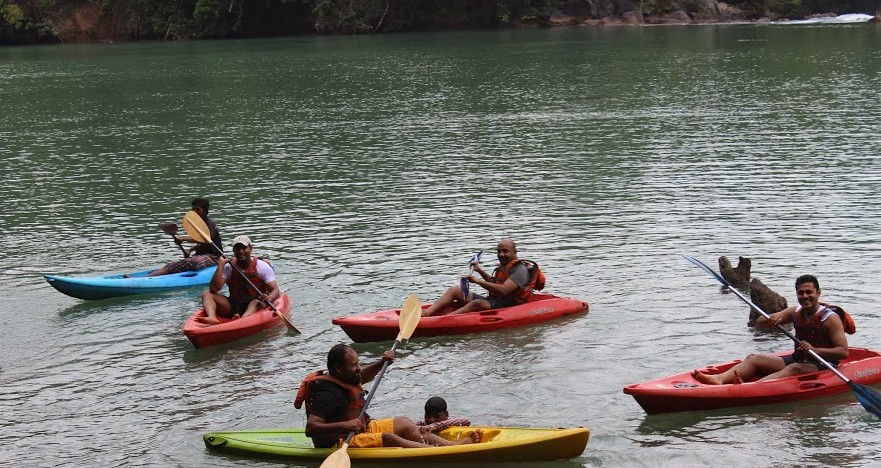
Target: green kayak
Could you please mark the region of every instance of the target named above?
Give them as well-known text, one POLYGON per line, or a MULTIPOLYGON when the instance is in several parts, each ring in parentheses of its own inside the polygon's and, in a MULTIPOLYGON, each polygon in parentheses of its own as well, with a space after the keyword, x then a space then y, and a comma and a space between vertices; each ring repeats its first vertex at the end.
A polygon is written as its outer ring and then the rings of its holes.
MULTIPOLYGON (((352 460, 364 460, 388 462, 468 462, 513 461, 548 461, 574 458, 580 456, 586 448, 590 431, 586 428, 557 429, 490 427, 471 426, 467 427, 452 427, 441 431, 439 435, 449 440, 458 440, 474 429, 483 429, 483 435, 481 443, 427 448, 350 448, 347 453, 352 460)), ((207 448, 213 451, 255 457, 295 459, 325 459, 337 449, 314 449, 311 439, 305 436, 303 429, 268 429, 209 433, 202 437, 207 448)))

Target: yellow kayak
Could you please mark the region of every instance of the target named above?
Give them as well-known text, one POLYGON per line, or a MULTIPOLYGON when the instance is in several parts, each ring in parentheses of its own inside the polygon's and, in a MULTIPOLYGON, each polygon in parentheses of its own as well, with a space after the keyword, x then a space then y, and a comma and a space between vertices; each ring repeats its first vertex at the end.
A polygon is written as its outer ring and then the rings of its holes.
MULTIPOLYGON (((470 426, 448 428, 437 434, 449 440, 458 440, 474 429, 483 429, 483 435, 481 443, 439 447, 419 448, 350 448, 347 453, 351 459, 390 462, 485 462, 508 461, 548 461, 574 458, 580 456, 585 450, 589 436, 589 428, 558 429, 491 427, 470 426)), ((311 439, 305 436, 304 429, 270 429, 238 431, 216 432, 203 435, 203 439, 208 449, 219 452, 256 457, 299 459, 325 459, 337 449, 315 449, 311 439)))

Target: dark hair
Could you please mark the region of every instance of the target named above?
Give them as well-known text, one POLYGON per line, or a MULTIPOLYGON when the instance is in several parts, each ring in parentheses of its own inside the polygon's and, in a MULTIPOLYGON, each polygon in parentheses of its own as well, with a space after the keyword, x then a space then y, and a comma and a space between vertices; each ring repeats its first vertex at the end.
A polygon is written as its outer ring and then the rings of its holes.
POLYGON ((438 396, 434 396, 429 398, 425 404, 425 411, 426 415, 435 415, 441 412, 447 411, 447 405, 446 401, 442 398, 438 396))
POLYGON ((818 281, 816 277, 812 275, 802 275, 797 278, 795 282, 795 286, 797 290, 799 285, 807 283, 812 283, 818 292, 820 288, 818 281))
POLYGON ((203 198, 199 197, 201 198, 196 198, 192 200, 191 205, 193 207, 197 207, 201 208, 207 212, 209 209, 210 200, 207 198, 203 198))
POLYGON ((340 343, 332 347, 327 356, 327 370, 333 373, 337 367, 344 364, 346 355, 352 348, 345 344, 340 343))

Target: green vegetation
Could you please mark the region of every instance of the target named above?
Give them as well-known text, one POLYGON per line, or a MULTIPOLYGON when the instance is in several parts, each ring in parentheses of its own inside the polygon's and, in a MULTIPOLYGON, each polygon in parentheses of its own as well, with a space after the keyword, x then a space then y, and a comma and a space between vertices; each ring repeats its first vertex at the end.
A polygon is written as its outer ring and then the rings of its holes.
MULTIPOLYGON (((565 5, 582 3, 588 0, 63 0, 0 0, 0 44, 108 40, 181 40, 202 38, 252 37, 306 34, 357 34, 455 28, 495 28, 527 23, 544 25, 552 14, 565 5)), ((798 17, 815 12, 874 11, 876 0, 729 0, 729 4, 736 6, 753 18, 765 16, 798 17)), ((702 12, 713 4, 705 0, 633 0, 634 7, 644 14, 659 15, 682 9, 689 12, 702 12)), ((590 0, 601 3, 614 0, 590 0)))

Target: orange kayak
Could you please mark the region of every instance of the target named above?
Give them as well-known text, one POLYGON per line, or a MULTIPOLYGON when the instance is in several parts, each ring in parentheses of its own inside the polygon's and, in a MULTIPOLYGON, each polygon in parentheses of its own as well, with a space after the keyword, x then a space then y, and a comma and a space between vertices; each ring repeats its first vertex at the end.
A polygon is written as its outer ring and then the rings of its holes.
MULTIPOLYGON (((451 310, 440 311, 440 314, 427 317, 422 317, 411 338, 463 334, 490 331, 530 325, 572 315, 588 313, 588 303, 580 300, 544 294, 535 294, 535 300, 522 304, 505 308, 451 315, 443 315, 451 310)), ((341 327, 346 334, 355 342, 366 342, 394 340, 398 333, 400 309, 391 309, 382 311, 335 318, 331 322, 341 327)), ((422 309, 428 308, 431 304, 423 304, 422 309)))
MULTIPOLYGON (((629 385, 623 388, 624 393, 632 395, 648 414, 684 411, 700 411, 731 407, 770 404, 823 397, 850 391, 848 384, 830 371, 825 369, 817 372, 772 380, 747 382, 741 384, 709 385, 701 383, 694 379, 689 371, 646 382, 629 385)), ((881 356, 879 352, 861 348, 849 347, 849 357, 839 363, 837 370, 857 384, 871 385, 881 381, 881 356)), ((703 372, 714 374, 722 373, 740 362, 740 360, 699 368, 703 372)), ((779 356, 790 355, 792 350, 775 354, 779 356)))
MULTIPOLYGON (((254 334, 262 330, 273 328, 283 324, 283 320, 271 309, 266 307, 249 316, 237 319, 229 319, 218 317, 221 323, 213 325, 201 323, 198 319, 206 316, 204 309, 199 309, 186 321, 182 327, 183 332, 196 348, 200 348, 222 344, 237 340, 254 334)), ((281 293, 274 305, 279 312, 289 318, 291 309, 290 301, 287 293, 281 293)))

